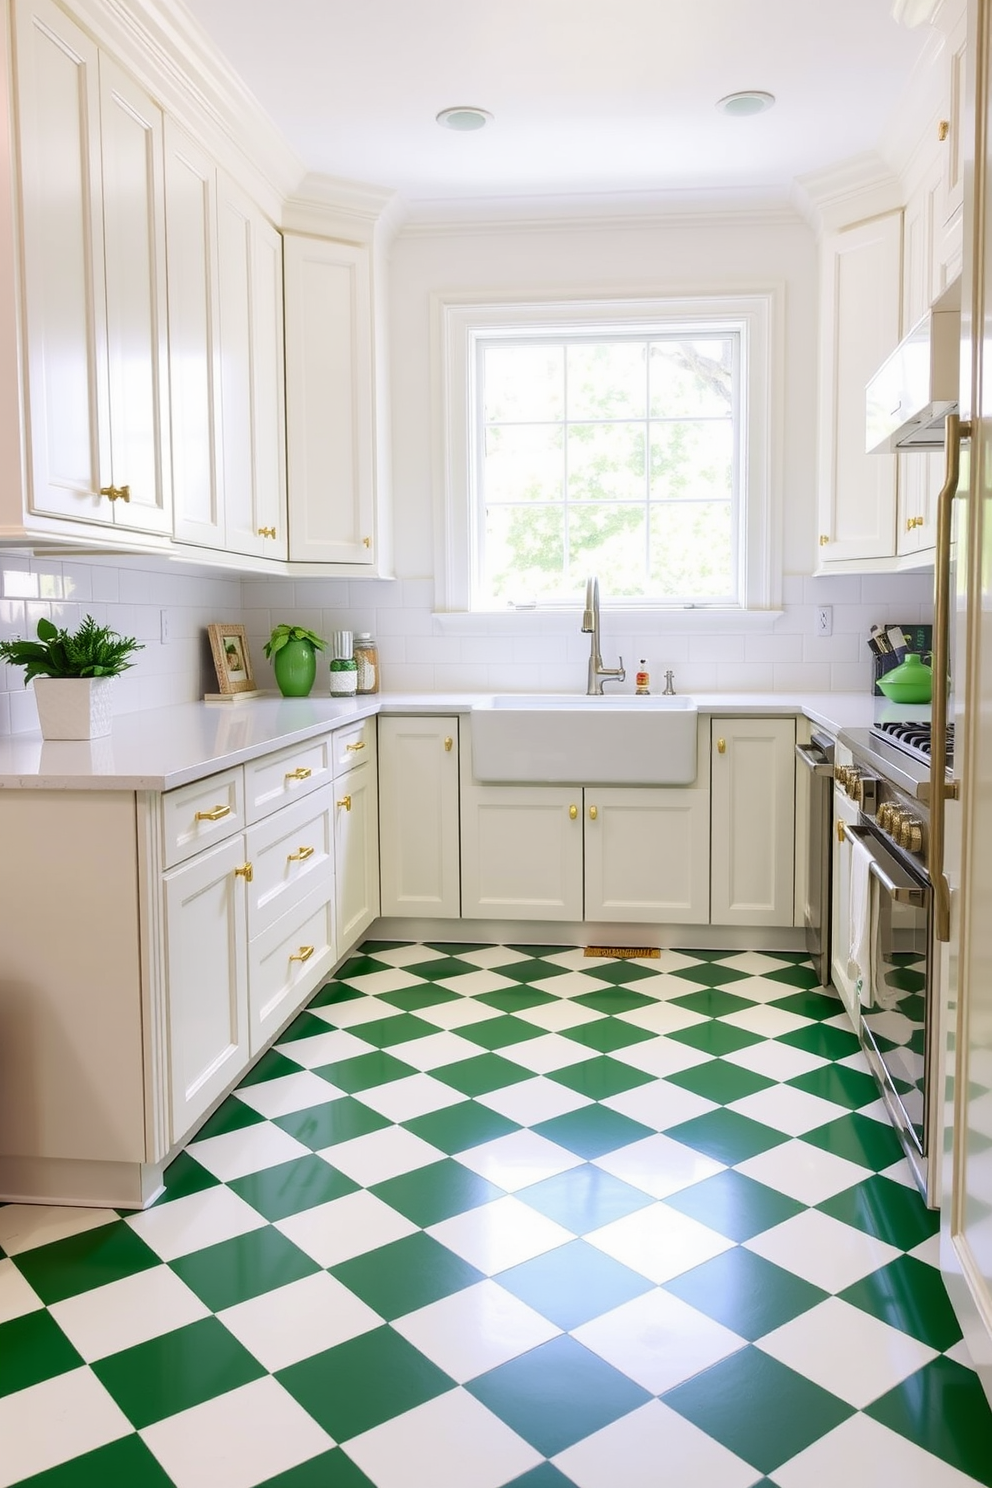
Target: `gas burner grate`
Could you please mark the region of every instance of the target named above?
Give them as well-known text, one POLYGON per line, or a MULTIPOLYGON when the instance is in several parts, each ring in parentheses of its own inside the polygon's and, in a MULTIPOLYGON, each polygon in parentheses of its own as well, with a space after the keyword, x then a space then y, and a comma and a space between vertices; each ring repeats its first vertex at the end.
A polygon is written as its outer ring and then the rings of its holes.
MULTIPOLYGON (((908 753, 929 761, 931 754, 931 724, 926 721, 903 722, 899 721, 885 721, 876 725, 873 732, 880 736, 887 738, 908 753)), ((945 763, 950 768, 953 752, 953 724, 949 724, 946 731, 945 748, 945 763)))

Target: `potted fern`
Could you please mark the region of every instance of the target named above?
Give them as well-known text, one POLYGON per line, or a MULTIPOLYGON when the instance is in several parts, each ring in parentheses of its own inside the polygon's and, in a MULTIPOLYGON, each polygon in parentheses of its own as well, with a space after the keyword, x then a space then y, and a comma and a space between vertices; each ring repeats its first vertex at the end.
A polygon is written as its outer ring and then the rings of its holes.
POLYGON ((143 646, 135 639, 124 637, 87 616, 75 632, 57 628, 48 618, 38 620, 36 641, 19 639, 0 642, 0 660, 25 667, 25 685, 33 681, 42 735, 46 740, 87 739, 105 736, 111 732, 111 698, 113 679, 133 664, 129 657, 143 646))

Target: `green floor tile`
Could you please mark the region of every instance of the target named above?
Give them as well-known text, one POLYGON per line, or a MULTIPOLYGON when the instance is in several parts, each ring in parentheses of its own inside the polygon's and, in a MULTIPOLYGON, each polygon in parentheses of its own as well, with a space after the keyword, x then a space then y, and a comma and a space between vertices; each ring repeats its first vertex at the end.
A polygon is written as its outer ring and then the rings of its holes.
POLYGON ((196 1132, 194 1140, 204 1140, 216 1136, 224 1135, 262 1122, 266 1119, 258 1112, 240 1100, 235 1092, 226 1098, 217 1109, 196 1132))
POLYGON ((512 1015, 506 1014, 458 1028, 458 1036, 491 1051, 533 1039, 544 1035, 544 1030, 512 1015))
MULTIPOLYGON (((429 982, 445 981, 460 976, 478 972, 479 968, 472 963, 462 960, 459 956, 448 954, 434 959, 403 967, 404 972, 420 977, 429 982)), ((461 949, 467 951, 472 948, 466 946, 461 949)))
POLYGON ((370 1192, 422 1229, 505 1196, 505 1191, 455 1160, 448 1158, 387 1180, 372 1187, 370 1192))
POLYGON ((275 1221, 353 1192, 360 1186, 317 1155, 310 1155, 258 1171, 229 1181, 228 1185, 269 1221, 275 1221))
POLYGON ((516 1198, 578 1235, 586 1234, 654 1202, 644 1191, 624 1182, 594 1164, 587 1163, 517 1191, 516 1198))
POLYGON ((826 1292, 744 1248, 736 1247, 667 1282, 664 1288, 742 1337, 753 1342, 826 1300, 826 1292))
POLYGON ((670 1083, 721 1104, 725 1105, 773 1085, 775 1081, 722 1059, 717 1058, 666 1077, 670 1083))
POLYGON ((602 1053, 610 1053, 656 1037, 652 1032, 614 1017, 601 1017, 594 1021, 561 1031, 563 1036, 584 1046, 602 1053))
POLYGON ((804 1134, 802 1139, 822 1149, 877 1172, 889 1167, 902 1156, 902 1149, 893 1129, 888 1125, 854 1112, 804 1134))
MULTIPOLYGON (((811 987, 776 999, 770 1006, 816 1021, 821 1021, 833 1018, 844 1012, 844 1007, 839 997, 830 995, 811 987)), ((768 978, 781 982, 785 981, 781 973, 771 972, 768 978)))
POLYGON ((339 983, 346 983, 358 978, 394 969, 387 963, 379 960, 370 954, 359 954, 352 957, 341 966, 335 974, 335 981, 339 983))
POLYGON ((992 1486, 992 1409, 975 1373, 950 1359, 940 1356, 866 1408, 865 1413, 980 1483, 992 1486))
POLYGON ((341 1449, 335 1448, 265 1481, 257 1488, 376 1488, 373 1483, 341 1449))
MULTIPOLYGON (((502 976, 522 984, 527 984, 567 973, 567 968, 552 964, 542 959, 529 957, 524 960, 510 962, 492 967, 492 970, 502 976)), ((546 993, 539 996, 551 996, 546 993)))
POLYGON ((716 961, 693 966, 675 969, 673 975, 702 987, 711 988, 718 988, 746 978, 747 974, 731 967, 723 965, 716 961))
POLYGON ((130 1434, 41 1473, 18 1481, 18 1488, 172 1488, 173 1482, 137 1434, 130 1434))
POLYGON ((505 1488, 574 1488, 574 1480, 567 1478, 549 1462, 546 1461, 521 1477, 512 1480, 505 1488))
POLYGON ((835 1218, 866 1232, 904 1251, 911 1250, 939 1231, 940 1214, 927 1208, 918 1192, 888 1178, 876 1174, 815 1206, 835 1218))
POLYGON ((465 1387, 484 1405, 545 1456, 551 1456, 629 1413, 651 1398, 646 1391, 569 1336, 556 1338, 469 1382, 465 1387))
MULTIPOLYGON (((249 1086, 300 1072, 301 1066, 293 1061, 291 1057, 274 1047, 268 1050, 239 1082, 243 1086, 249 1086)), ((326 1034, 328 1030, 327 1025, 315 1019, 322 1026, 315 1031, 326 1034)))
MULTIPOLYGON (((302 1011, 279 1037, 279 1046, 290 1045, 295 1042, 327 1033, 329 1028, 327 1020, 316 1016, 308 1011, 302 1011)), ((292 1048, 282 1049, 285 1056, 292 1060, 292 1048)), ((268 1055, 258 1062, 260 1066, 268 1055)))
POLYGON ((384 1326, 280 1371, 274 1377, 339 1444, 454 1388, 455 1382, 392 1329, 384 1326))
POLYGON ((718 985, 688 993, 673 1000, 674 1005, 707 1017, 716 1018, 726 1017, 733 1013, 746 1011, 755 1005, 751 999, 723 990, 718 985))
POLYGON ((337 1099, 274 1119, 274 1123, 315 1152, 335 1144, 385 1128, 391 1124, 388 1120, 359 1101, 351 1098, 337 1099))
POLYGON ((675 1031, 667 1036, 697 1050, 717 1057, 732 1053, 761 1041, 760 1036, 711 1018, 710 1021, 675 1031))
MULTIPOLYGON (((406 1012, 415 1012, 422 1009, 436 1006, 459 998, 457 993, 433 984, 427 984, 420 986, 407 987, 394 992, 378 994, 379 1001, 406 1012)), ((361 1025, 356 1031, 361 1035, 361 1025)))
POLYGON ((17 1256, 15 1264, 40 1298, 48 1305, 159 1265, 159 1258, 124 1221, 119 1220, 25 1252, 17 1256))
POLYGON ((549 1073, 548 1078, 594 1100, 602 1100, 653 1081, 655 1077, 640 1070, 604 1055, 600 1055, 549 1073))
POLYGON ((469 1096, 476 1096, 532 1078, 534 1073, 494 1053, 486 1053, 431 1070, 432 1077, 469 1096))
POLYGON ((401 1124, 408 1130, 450 1155, 461 1152, 521 1129, 517 1123, 471 1100, 424 1115, 401 1124))
POLYGON ((465 942, 425 942, 426 947, 433 951, 441 952, 445 955, 457 958, 466 954, 483 950, 490 949, 488 943, 465 942))
POLYGON ((855 1110, 878 1099, 878 1087, 870 1075, 843 1065, 825 1064, 785 1082, 789 1086, 855 1110))
POLYGON ((266 1371, 215 1317, 209 1317, 93 1363, 91 1368, 134 1426, 139 1429, 262 1377, 266 1371))
POLYGON ((383 1049, 424 1037, 437 1034, 438 1030, 436 1026, 416 1017, 413 1013, 397 1013, 364 1023, 352 1031, 365 1042, 379 1049, 383 1049))
POLYGON ((632 958, 609 959, 593 957, 587 959, 586 969, 599 978, 628 988, 631 984, 655 977, 660 974, 660 963, 655 967, 640 964, 632 958))
POLYGON ((332 1011, 336 1005, 347 1003, 362 997, 361 991, 333 980, 324 985, 309 1002, 308 1009, 325 1008, 332 1011))
POLYGON ((943 1353, 962 1338, 961 1329, 949 1299, 939 1269, 908 1255, 902 1255, 888 1265, 873 1272, 839 1294, 842 1299, 943 1353))
POLYGON ((602 1105, 592 1105, 534 1125, 533 1130, 586 1160, 590 1160, 653 1134, 653 1130, 602 1105))
POLYGON ((760 1471, 769 1474, 851 1416, 854 1408, 753 1346, 748 1346, 660 1397, 670 1407, 760 1471))
POLYGON ((508 944, 506 949, 544 961, 554 956, 572 953, 576 950, 574 946, 561 945, 553 946, 526 944, 508 944))
POLYGON ((728 1170, 673 1194, 666 1199, 667 1204, 723 1235, 739 1243, 792 1217, 802 1211, 804 1206, 776 1190, 732 1170, 728 1170))
MULTIPOLYGON (((771 971, 766 974, 769 979, 800 989, 811 989, 816 988, 820 985, 816 973, 809 964, 796 964, 771 971)), ((835 1011, 840 1011, 839 1007, 835 1007, 835 1011)))
POLYGON ((377 1050, 319 1067, 314 1072, 341 1090, 353 1094, 418 1073, 414 1068, 384 1051, 377 1050))
POLYGON ((331 1274, 388 1322, 401 1317, 485 1279, 483 1274, 449 1249, 421 1231, 343 1262, 331 1268, 331 1274))
POLYGON ((615 1015, 651 1005, 654 999, 630 988, 616 986, 603 988, 579 995, 572 1000, 577 1004, 608 1015, 615 1015))
POLYGON ((219 1185, 220 1180, 199 1164, 187 1151, 182 1151, 167 1167, 163 1176, 164 1192, 155 1199, 152 1208, 168 1202, 219 1185))
POLYGON ((500 1273, 494 1278, 501 1286, 566 1332, 651 1290, 653 1284, 644 1277, 582 1240, 578 1239, 500 1273))
POLYGON ((786 1134, 735 1112, 720 1108, 667 1129, 665 1134, 672 1139, 683 1143, 728 1166, 744 1161, 789 1140, 786 1134))
POLYGON ((391 951, 401 948, 405 948, 416 944, 416 942, 397 940, 370 939, 362 943, 358 948, 358 953, 374 957, 380 951, 391 951))
POLYGON ((81 1366, 84 1361, 47 1311, 39 1309, 0 1324, 0 1398, 50 1378, 81 1366))
POLYGON ((314 1273, 321 1268, 277 1230, 267 1226, 182 1256, 171 1262, 171 1268, 214 1313, 314 1273))
MULTIPOLYGON (((556 1000, 551 993, 539 991, 526 985, 518 985, 479 995, 474 1000, 484 1005, 495 1008, 504 1013, 515 1013, 556 1000)), ((505 974, 502 968, 493 968, 501 975, 505 974)))
POLYGON ((815 1022, 781 1036, 779 1042, 829 1060, 839 1060, 857 1052, 860 1047, 857 1037, 851 1032, 815 1022))

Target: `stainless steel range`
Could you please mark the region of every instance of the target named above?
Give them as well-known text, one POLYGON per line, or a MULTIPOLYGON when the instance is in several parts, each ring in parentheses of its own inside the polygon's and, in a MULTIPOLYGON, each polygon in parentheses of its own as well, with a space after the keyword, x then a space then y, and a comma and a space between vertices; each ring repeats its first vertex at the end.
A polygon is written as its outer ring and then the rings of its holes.
POLYGON ((859 1035, 865 1053, 926 1202, 936 1204, 939 1197, 931 1192, 929 1157, 936 1143, 936 1094, 932 1077, 936 1064, 936 1018, 934 1006, 934 889, 928 866, 931 844, 931 778, 949 765, 952 743, 949 733, 943 742, 941 762, 933 760, 931 728, 926 721, 880 723, 870 730, 842 731, 838 740, 852 752, 852 765, 835 767, 836 784, 861 807, 857 825, 847 829, 868 855, 870 972, 862 985, 859 1035))

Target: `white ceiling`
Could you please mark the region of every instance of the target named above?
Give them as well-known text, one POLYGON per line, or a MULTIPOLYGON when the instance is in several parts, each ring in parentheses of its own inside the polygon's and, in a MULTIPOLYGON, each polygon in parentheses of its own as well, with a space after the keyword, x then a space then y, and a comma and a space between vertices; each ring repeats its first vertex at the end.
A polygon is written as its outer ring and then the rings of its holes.
POLYGON ((932 32, 926 24, 911 30, 892 19, 892 0, 278 0, 187 0, 185 4, 268 112, 308 170, 395 189, 410 201, 457 197, 787 188, 794 178, 875 148, 932 32), (777 105, 765 115, 733 120, 715 110, 717 98, 739 89, 760 89, 776 94, 777 105), (476 134, 455 134, 434 123, 438 110, 459 103, 486 108, 496 121, 476 134))

